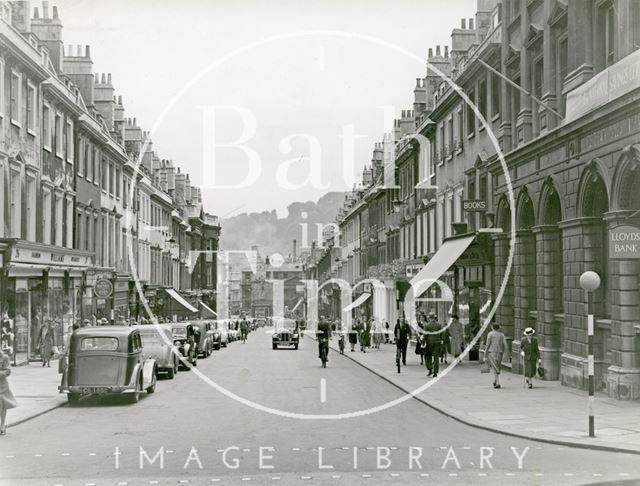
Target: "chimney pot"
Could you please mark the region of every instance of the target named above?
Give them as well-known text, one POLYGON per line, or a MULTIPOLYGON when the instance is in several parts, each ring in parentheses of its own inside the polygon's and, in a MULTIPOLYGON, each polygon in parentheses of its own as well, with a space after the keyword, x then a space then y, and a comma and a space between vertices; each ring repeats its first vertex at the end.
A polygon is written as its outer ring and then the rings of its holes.
POLYGON ((430 48, 428 50, 428 58, 434 57, 433 56, 433 50, 434 49, 430 48))
POLYGON ((94 76, 94 81, 96 84, 99 83, 99 75, 97 72, 94 76))
POLYGON ((449 54, 449 46, 447 46, 449 45, 445 46, 444 55, 445 58, 448 58, 449 54))
POLYGON ((118 97, 118 104, 121 105, 122 105, 122 97, 120 94, 118 97))
POLYGON ((441 55, 440 45, 437 45, 436 48, 436 57, 440 57, 441 55))
POLYGON ((90 47, 91 46, 87 45, 85 47, 85 55, 88 59, 90 56, 90 47))
POLYGON ((57 6, 53 6, 53 19, 58 19, 58 10, 57 6))
POLYGON ((104 84, 106 83, 106 78, 105 73, 102 73, 101 76, 101 83, 104 84))
POLYGON ((469 29, 473 30, 474 28, 474 20, 475 19, 471 18, 469 20, 469 29))
POLYGON ((133 125, 136 126, 137 125, 135 116, 133 119, 133 125))
POLYGON ((34 7, 34 19, 39 19, 39 11, 38 7, 34 7))
POLYGON ((42 5, 43 7, 43 17, 44 19, 48 19, 49 17, 49 5, 48 1, 43 1, 42 5))
POLYGON ((110 84, 112 83, 112 75, 113 74, 109 73, 107 75, 107 83, 110 84))
POLYGON ((461 29, 465 30, 466 28, 466 20, 467 19, 463 18, 461 20, 461 29))

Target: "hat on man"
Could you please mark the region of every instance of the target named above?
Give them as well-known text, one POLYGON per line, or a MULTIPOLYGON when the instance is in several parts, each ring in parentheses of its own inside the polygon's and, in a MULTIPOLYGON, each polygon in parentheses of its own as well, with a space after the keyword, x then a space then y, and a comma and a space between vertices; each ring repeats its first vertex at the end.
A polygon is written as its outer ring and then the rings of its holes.
POLYGON ((531 335, 535 334, 535 330, 533 328, 529 327, 524 330, 524 335, 529 336, 533 336, 531 335))

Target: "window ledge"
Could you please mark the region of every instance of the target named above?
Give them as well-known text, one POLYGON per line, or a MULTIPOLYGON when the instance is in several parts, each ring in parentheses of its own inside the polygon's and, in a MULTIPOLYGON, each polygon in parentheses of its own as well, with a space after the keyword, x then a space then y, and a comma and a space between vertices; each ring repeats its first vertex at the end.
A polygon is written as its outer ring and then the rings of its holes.
POLYGON ((11 121, 11 124, 19 128, 22 128, 22 124, 18 121, 12 118, 11 117, 10 123, 11 121))
POLYGON ((494 114, 491 119, 492 122, 496 122, 500 118, 500 114, 499 112, 495 114, 494 114))
POLYGON ((33 130, 29 128, 27 128, 27 133, 33 137, 35 138, 37 135, 37 133, 33 130))
POLYGON ((467 135, 467 139, 469 140, 473 138, 475 136, 475 132, 476 131, 472 132, 467 135))

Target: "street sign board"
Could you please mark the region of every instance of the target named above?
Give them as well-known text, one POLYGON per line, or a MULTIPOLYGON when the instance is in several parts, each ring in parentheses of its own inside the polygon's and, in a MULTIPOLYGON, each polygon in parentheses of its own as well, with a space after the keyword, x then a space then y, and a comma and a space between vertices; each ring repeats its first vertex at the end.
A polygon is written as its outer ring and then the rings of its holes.
POLYGON ((94 293, 98 298, 102 299, 106 299, 112 295, 113 291, 113 285, 111 281, 107 279, 98 279, 94 285, 94 293))
POLYGON ((609 257, 612 259, 640 259, 640 229, 634 226, 628 225, 622 225, 612 228, 609 232, 609 257))
POLYGON ((475 199, 471 200, 463 200, 463 210, 466 212, 483 212, 487 211, 487 204, 485 200, 475 199))

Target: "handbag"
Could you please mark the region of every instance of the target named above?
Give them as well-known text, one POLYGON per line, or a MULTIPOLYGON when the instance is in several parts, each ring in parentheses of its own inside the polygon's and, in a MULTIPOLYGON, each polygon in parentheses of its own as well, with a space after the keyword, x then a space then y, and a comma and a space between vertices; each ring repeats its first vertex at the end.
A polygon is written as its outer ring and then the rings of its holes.
POLYGON ((537 368, 537 372, 540 378, 544 378, 546 372, 545 369, 540 366, 537 368))
POLYGON ((416 355, 421 355, 422 353, 422 348, 419 338, 416 343, 415 352, 416 355))
POLYGON ((489 373, 490 371, 490 366, 489 362, 485 360, 481 365, 480 372, 483 373, 489 373))

